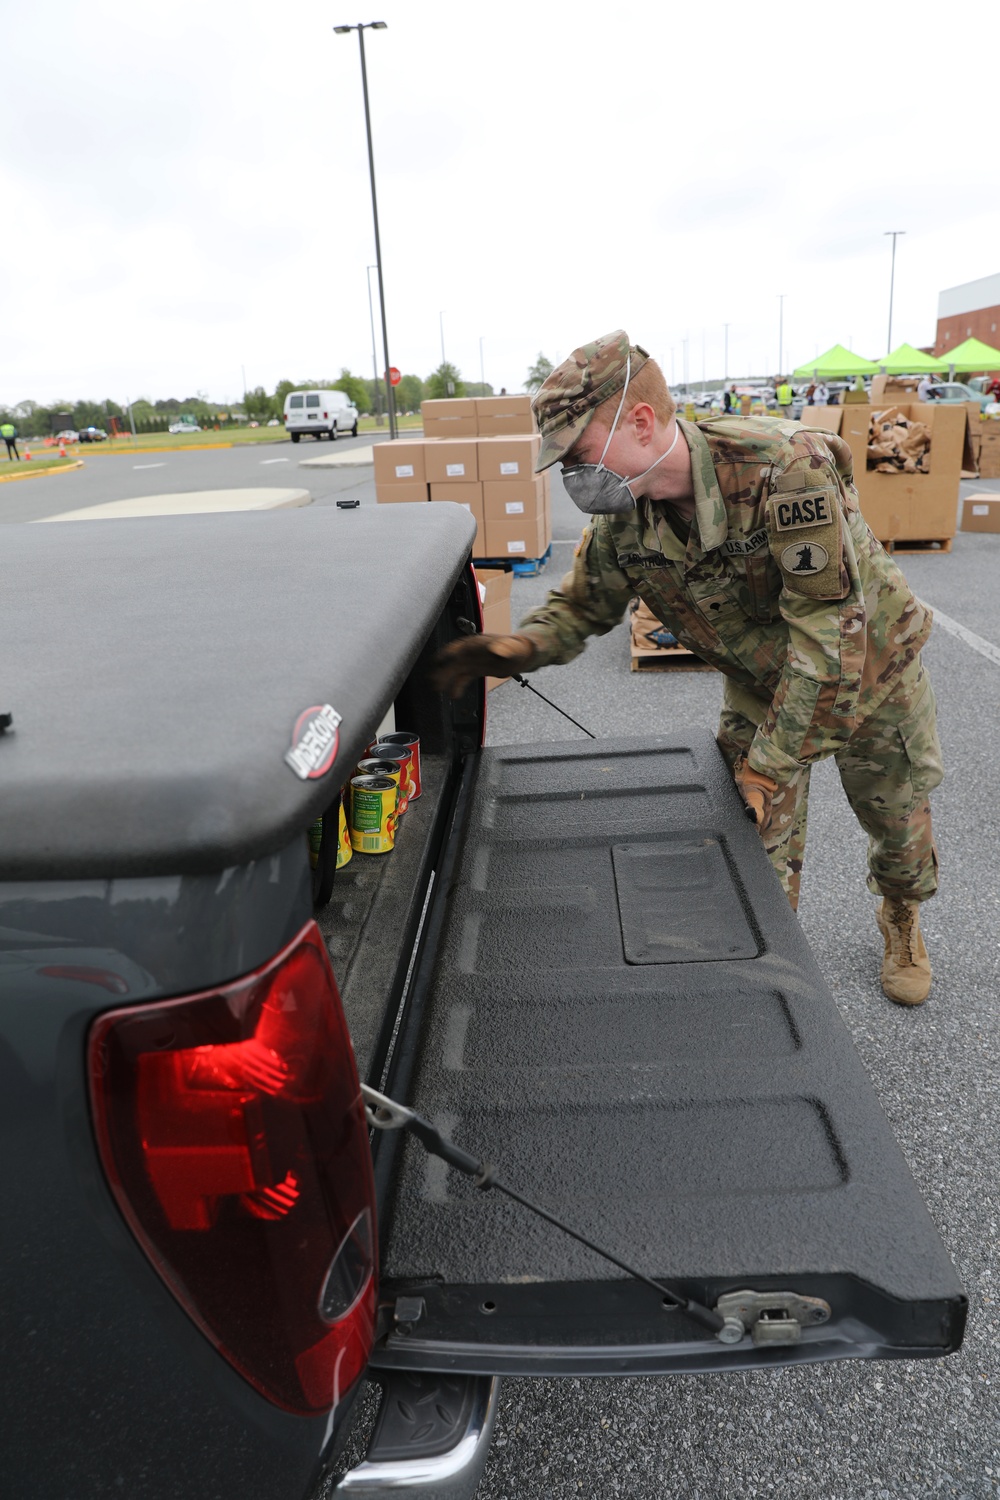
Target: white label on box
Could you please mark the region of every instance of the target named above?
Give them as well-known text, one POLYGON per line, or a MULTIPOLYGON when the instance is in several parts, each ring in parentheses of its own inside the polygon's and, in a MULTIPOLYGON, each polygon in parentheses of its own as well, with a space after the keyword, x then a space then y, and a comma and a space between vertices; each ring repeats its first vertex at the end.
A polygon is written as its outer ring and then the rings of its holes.
POLYGON ((448 477, 453 478, 465 477, 465 467, 464 463, 446 464, 446 473, 448 477))
POLYGON ((414 478, 414 466, 411 464, 400 464, 395 466, 395 476, 399 479, 414 478))
POLYGON ((989 506, 984 504, 972 504, 972 516, 985 516, 989 515, 989 506))
POLYGON ((508 553, 524 553, 526 550, 526 545, 524 541, 512 541, 507 543, 507 549, 508 553))
POLYGON ((524 513, 524 502, 505 502, 505 510, 508 515, 524 513))
POLYGON ((513 475, 519 474, 519 463, 515 461, 509 462, 501 462, 500 467, 500 472, 502 476, 513 475))

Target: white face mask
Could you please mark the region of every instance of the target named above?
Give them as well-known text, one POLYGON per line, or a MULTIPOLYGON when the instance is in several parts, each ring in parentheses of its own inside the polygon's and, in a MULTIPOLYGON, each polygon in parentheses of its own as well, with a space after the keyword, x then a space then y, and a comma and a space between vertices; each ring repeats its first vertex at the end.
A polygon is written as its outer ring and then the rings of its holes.
POLYGON ((630 489, 630 484, 643 478, 671 454, 680 436, 680 430, 675 421, 675 434, 670 445, 653 464, 637 476, 623 477, 604 467, 604 460, 613 437, 623 408, 630 378, 630 354, 627 359, 625 384, 612 427, 597 464, 578 464, 563 468, 562 477, 566 489, 576 506, 586 514, 624 514, 635 508, 636 500, 630 489))

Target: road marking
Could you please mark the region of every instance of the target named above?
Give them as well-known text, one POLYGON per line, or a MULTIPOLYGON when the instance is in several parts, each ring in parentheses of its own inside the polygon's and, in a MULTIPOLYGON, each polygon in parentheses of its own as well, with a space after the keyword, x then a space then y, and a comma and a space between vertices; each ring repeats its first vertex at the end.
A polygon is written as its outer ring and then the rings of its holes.
POLYGON ((166 461, 132 466, 134 470, 153 469, 166 466, 166 461))
POLYGON ((267 465, 265 464, 285 463, 290 461, 289 459, 281 457, 283 458, 275 458, 258 461, 262 464, 267 465))
POLYGON ((934 617, 934 622, 956 637, 995 665, 1000 666, 1000 648, 972 631, 931 605, 934 617))

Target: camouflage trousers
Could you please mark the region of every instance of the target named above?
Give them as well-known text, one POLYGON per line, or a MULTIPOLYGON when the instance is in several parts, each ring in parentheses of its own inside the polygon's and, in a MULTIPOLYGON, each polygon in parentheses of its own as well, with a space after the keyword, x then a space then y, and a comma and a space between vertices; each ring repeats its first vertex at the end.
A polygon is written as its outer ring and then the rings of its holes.
MULTIPOLYGON (((873 893, 896 899, 923 901, 934 895, 938 885, 937 851, 933 840, 929 794, 944 776, 936 722, 936 707, 930 680, 918 657, 891 693, 834 757, 851 807, 868 837, 868 887, 873 893)), ((771 822, 764 836, 765 848, 793 907, 797 908, 806 837, 810 767, 806 766, 778 790, 773 800, 771 822)), ((724 709, 717 739, 730 767, 749 750, 757 730, 754 722, 740 714, 724 709)))

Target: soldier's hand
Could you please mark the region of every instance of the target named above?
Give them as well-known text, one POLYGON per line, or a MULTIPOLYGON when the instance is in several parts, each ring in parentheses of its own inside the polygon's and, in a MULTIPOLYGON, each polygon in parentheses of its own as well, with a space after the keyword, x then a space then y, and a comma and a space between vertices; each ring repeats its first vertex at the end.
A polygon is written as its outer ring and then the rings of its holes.
POLYGON ((746 807, 748 816, 754 821, 761 835, 765 833, 770 823, 773 798, 778 788, 777 783, 767 776, 752 769, 748 764, 745 758, 741 758, 733 769, 737 787, 746 807))
POLYGON ((431 684, 435 689, 446 692, 453 699, 458 698, 474 679, 487 676, 508 677, 517 672, 529 668, 536 655, 535 643, 524 635, 478 634, 451 643, 438 654, 431 676, 431 684))

